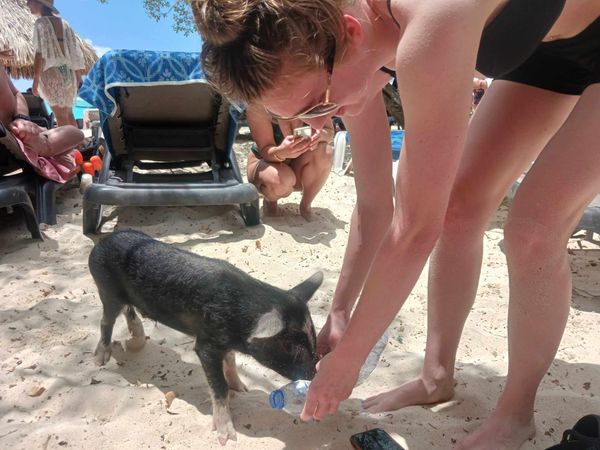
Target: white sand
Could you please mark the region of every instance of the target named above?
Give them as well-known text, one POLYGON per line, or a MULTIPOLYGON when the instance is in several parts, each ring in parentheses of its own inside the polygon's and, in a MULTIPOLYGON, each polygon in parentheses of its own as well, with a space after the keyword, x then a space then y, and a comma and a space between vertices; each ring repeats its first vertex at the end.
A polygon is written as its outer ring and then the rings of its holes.
MULTIPOLYGON (((29 449, 148 449, 220 448, 212 431, 211 408, 206 382, 189 337, 145 320, 145 331, 151 338, 141 353, 117 354, 103 369, 93 365, 92 353, 98 340, 101 305, 86 263, 93 241, 81 233, 81 197, 76 187, 64 188, 58 200, 58 225, 46 228, 44 243, 32 241, 20 217, 0 215, 0 283, 2 287, 0 321, 0 448, 29 449), (165 407, 165 393, 176 390, 177 396, 169 410, 165 407), (46 389, 38 396, 29 396, 40 388, 46 389)), ((460 349, 456 400, 436 407, 410 407, 395 413, 372 416, 358 416, 360 399, 393 387, 419 373, 425 341, 426 275, 422 276, 412 295, 392 325, 391 342, 384 352, 382 362, 368 380, 356 390, 339 413, 320 423, 305 424, 269 407, 266 394, 286 380, 247 357, 238 357, 240 375, 251 391, 233 396, 231 404, 239 441, 227 445, 243 449, 348 449, 350 434, 377 426, 385 429, 408 449, 450 449, 453 442, 475 428, 492 408, 504 382, 507 364, 506 322, 508 290, 504 256, 501 251, 503 207, 486 233, 483 272, 477 302, 468 322, 460 349)), ((315 202, 316 222, 306 223, 297 213, 298 193, 283 203, 284 215, 253 228, 245 228, 237 210, 231 207, 157 208, 119 208, 102 230, 132 227, 199 254, 223 258, 256 277, 286 289, 321 269, 326 281, 310 303, 317 329, 323 324, 340 268, 355 196, 352 178, 333 174, 315 202)), ((543 449, 559 441, 562 432, 585 413, 600 412, 600 369, 598 313, 600 309, 600 248, 595 245, 571 240, 574 296, 570 320, 557 358, 540 388, 537 406, 538 436, 523 449, 543 449)), ((127 338, 125 322, 120 317, 115 328, 115 339, 127 338)))

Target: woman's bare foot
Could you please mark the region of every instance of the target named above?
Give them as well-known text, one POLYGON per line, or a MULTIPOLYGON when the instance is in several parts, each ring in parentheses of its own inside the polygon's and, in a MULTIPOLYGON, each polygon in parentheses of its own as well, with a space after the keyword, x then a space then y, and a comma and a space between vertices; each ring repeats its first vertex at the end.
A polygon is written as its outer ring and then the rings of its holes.
POLYGON ((369 398, 363 401, 363 409, 371 413, 376 413, 396 410, 407 406, 433 404, 448 401, 454 396, 454 381, 452 377, 448 377, 433 379, 426 379, 422 376, 404 384, 397 388, 392 390, 369 398))
POLYGON ((275 217, 280 215, 280 210, 279 212, 277 201, 272 202, 264 198, 263 203, 263 211, 266 216, 275 217))
POLYGON ((308 222, 313 222, 316 218, 312 210, 312 206, 305 206, 304 207, 302 203, 300 203, 299 210, 300 215, 308 222))
POLYGON ((520 420, 494 412, 487 418, 483 424, 472 433, 460 441, 455 450, 518 450, 527 440, 532 439, 535 435, 535 423, 533 417, 528 420, 520 420))

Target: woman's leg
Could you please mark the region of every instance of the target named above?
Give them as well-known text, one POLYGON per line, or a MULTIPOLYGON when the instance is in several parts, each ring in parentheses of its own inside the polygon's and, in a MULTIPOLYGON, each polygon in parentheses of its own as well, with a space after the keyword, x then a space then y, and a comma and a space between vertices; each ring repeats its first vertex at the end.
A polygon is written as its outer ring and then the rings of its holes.
POLYGON ((67 107, 66 109, 65 107, 65 112, 68 124, 73 126, 77 128, 79 128, 79 125, 74 117, 72 110, 72 107, 67 107))
POLYGON ((491 216, 498 207, 509 187, 537 155, 569 114, 578 98, 506 81, 495 81, 487 92, 471 121, 464 154, 450 200, 443 232, 431 258, 429 275, 427 343, 423 370, 420 376, 394 390, 368 400, 364 405, 374 411, 392 410, 411 405, 433 403, 450 399, 453 394, 453 378, 456 353, 463 327, 476 294, 481 266, 483 234, 491 216))
POLYGON ((65 108, 55 105, 50 105, 50 107, 54 113, 58 127, 66 125, 72 125, 69 121, 68 115, 66 114, 65 109, 65 108))
POLYGON ((462 449, 518 449, 527 437, 526 431, 533 429, 533 413, 536 391, 554 357, 560 342, 568 316, 571 294, 571 275, 566 248, 566 244, 585 207, 600 190, 600 84, 595 84, 585 91, 564 125, 546 147, 524 180, 514 200, 505 228, 505 239, 510 283, 509 328, 509 368, 505 388, 493 413, 475 433, 465 439, 462 449))
POLYGON ((286 163, 273 163, 257 159, 251 152, 248 157, 247 172, 249 182, 253 183, 265 198, 265 214, 270 216, 277 215, 277 201, 281 198, 287 197, 291 194, 296 183, 296 177, 293 170, 286 163))
POLYGON ((78 125, 74 117, 72 112, 72 108, 68 107, 64 107, 55 105, 50 107, 56 116, 57 123, 58 127, 68 125, 78 128, 78 125))
POLYGON ((47 141, 47 145, 43 146, 37 153, 41 156, 56 156, 71 151, 83 142, 84 136, 82 131, 75 127, 68 125, 47 130, 40 134, 40 138, 47 141))
POLYGON ((312 221, 312 211, 311 206, 314 199, 325 183, 331 170, 333 159, 333 148, 329 145, 323 144, 313 151, 307 151, 298 158, 291 162, 291 166, 296 175, 296 179, 302 187, 302 198, 299 207, 300 214, 308 221, 312 221))

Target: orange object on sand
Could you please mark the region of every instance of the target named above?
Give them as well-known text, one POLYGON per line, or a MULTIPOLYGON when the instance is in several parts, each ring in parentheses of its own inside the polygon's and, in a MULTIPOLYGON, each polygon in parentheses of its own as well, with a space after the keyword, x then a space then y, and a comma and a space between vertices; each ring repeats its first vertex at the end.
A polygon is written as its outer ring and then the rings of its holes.
POLYGON ((81 165, 83 162, 83 157, 80 151, 76 149, 75 151, 74 149, 75 162, 77 165, 81 165))
POLYGON ((93 167, 95 171, 100 171, 102 167, 102 160, 99 155, 94 155, 89 160, 93 167))
POLYGON ((90 162, 84 162, 82 166, 83 172, 87 173, 93 176, 94 174, 94 167, 92 163, 90 162))

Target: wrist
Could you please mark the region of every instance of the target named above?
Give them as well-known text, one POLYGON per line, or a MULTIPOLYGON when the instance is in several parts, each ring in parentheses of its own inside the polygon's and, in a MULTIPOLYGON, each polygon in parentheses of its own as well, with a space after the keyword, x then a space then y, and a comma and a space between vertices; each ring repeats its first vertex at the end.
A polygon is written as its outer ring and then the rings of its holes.
POLYGON ((281 162, 285 161, 285 158, 280 158, 278 154, 280 148, 274 145, 269 145, 266 151, 268 156, 271 158, 275 159, 277 162, 281 162))
POLYGON ((361 358, 359 354, 356 351, 352 343, 345 343, 346 339, 342 338, 331 354, 334 358, 338 358, 344 362, 345 369, 350 371, 354 369, 354 370, 358 371, 366 358, 361 358))
POLYGON ((338 320, 342 320, 346 322, 348 322, 350 318, 351 312, 351 308, 350 308, 343 306, 338 306, 332 305, 329 314, 330 315, 332 319, 338 320))
POLYGON ((32 121, 30 116, 25 114, 15 114, 12 119, 13 121, 18 120, 32 121))

